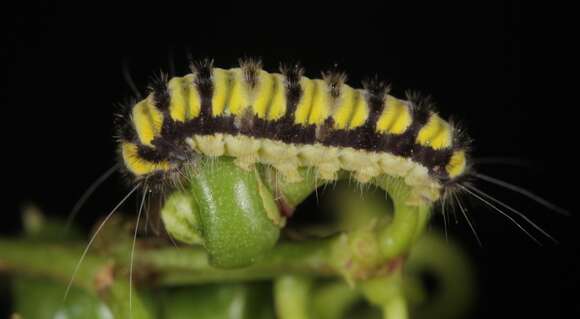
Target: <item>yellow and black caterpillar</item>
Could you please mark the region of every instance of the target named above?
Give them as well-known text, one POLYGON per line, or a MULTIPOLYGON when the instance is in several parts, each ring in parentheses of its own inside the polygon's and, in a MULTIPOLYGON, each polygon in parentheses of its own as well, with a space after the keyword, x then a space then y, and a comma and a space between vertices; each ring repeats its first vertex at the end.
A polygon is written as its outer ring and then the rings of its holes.
POLYGON ((323 79, 308 79, 299 65, 280 68, 280 73, 269 73, 261 69, 261 63, 253 60, 240 61, 240 66, 229 70, 213 67, 213 62, 207 60, 191 64, 191 75, 169 79, 163 76, 151 85, 149 95, 131 107, 129 117, 119 131, 120 153, 126 170, 137 180, 158 176, 162 178, 192 163, 201 155, 212 157, 232 156, 240 167, 249 168, 256 163, 271 165, 289 182, 301 180, 298 167, 314 168, 321 179, 333 180, 340 170, 352 172, 355 179, 363 183, 382 175, 401 177, 412 190, 412 199, 420 203, 432 202, 438 199, 444 191, 462 179, 468 169, 468 141, 456 127, 440 118, 430 107, 428 101, 412 95, 406 100, 396 98, 388 94, 388 86, 377 80, 364 82, 364 89, 355 89, 345 84, 346 76, 338 72, 323 73, 323 79))

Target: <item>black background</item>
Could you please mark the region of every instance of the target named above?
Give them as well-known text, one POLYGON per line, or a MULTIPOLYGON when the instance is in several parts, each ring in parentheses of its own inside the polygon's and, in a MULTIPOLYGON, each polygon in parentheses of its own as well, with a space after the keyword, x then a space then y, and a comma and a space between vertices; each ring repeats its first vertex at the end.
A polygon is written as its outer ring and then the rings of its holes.
MULTIPOLYGON (((191 8, 158 4, 145 7, 76 8, 44 4, 3 11, 1 34, 1 78, 0 97, 2 184, 1 235, 16 234, 19 228, 19 206, 27 202, 34 202, 51 215, 63 217, 93 179, 115 163, 115 147, 112 137, 112 116, 116 105, 125 101, 132 94, 122 75, 122 65, 126 64, 139 88, 144 89, 151 76, 168 68, 169 56, 174 58, 177 74, 187 73, 186 51, 197 57, 213 57, 218 66, 233 67, 241 56, 261 57, 267 70, 276 70, 279 62, 301 61, 312 78, 335 64, 349 73, 349 83, 358 87, 363 77, 376 75, 393 83, 393 93, 400 96, 409 88, 433 95, 442 115, 460 120, 474 139, 475 158, 498 157, 516 159, 532 163, 523 167, 504 165, 483 165, 480 171, 525 187, 569 209, 574 211, 576 163, 574 152, 578 134, 575 130, 574 101, 561 98, 566 78, 554 74, 568 67, 559 61, 566 50, 563 44, 574 39, 566 36, 567 22, 552 8, 543 7, 534 12, 521 13, 518 3, 432 5, 420 4, 372 6, 355 3, 344 5, 334 4, 314 11, 314 3, 271 2, 235 8, 220 2, 213 8, 198 5, 191 8)), ((480 183, 482 188, 523 211, 561 241, 557 245, 544 238, 539 247, 508 221, 473 201, 470 212, 484 245, 479 248, 465 221, 449 226, 449 233, 462 242, 476 264, 480 283, 476 318, 503 317, 555 318, 578 313, 578 241, 576 237, 577 217, 561 217, 512 192, 480 183)), ((105 183, 83 210, 79 222, 87 227, 116 203, 127 190, 118 176, 105 183)), ((442 227, 441 218, 436 218, 432 227, 442 227)))

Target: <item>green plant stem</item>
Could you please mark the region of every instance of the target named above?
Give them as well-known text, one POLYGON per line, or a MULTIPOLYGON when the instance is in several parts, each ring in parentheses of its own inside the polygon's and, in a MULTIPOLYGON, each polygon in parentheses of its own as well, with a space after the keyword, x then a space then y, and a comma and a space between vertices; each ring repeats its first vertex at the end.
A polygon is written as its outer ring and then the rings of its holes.
POLYGON ((389 259, 400 255, 409 250, 412 245, 419 237, 423 232, 425 225, 428 220, 430 207, 420 206, 409 206, 400 201, 394 201, 394 215, 391 223, 380 231, 379 238, 381 250, 384 258, 389 259))
MULTIPOLYGON (((202 246, 184 247, 171 247, 153 248, 140 239, 136 246, 134 265, 141 275, 154 273, 155 283, 163 285, 240 281, 272 278, 285 274, 304 274, 318 276, 336 276, 345 273, 343 265, 332 258, 338 253, 350 255, 358 253, 359 245, 351 246, 345 238, 348 234, 324 239, 295 242, 281 242, 255 263, 247 267, 229 270, 214 267, 210 265, 208 254, 202 246)), ((80 247, 75 245, 34 243, 21 240, 0 240, 0 267, 19 272, 44 275, 65 282, 69 280, 80 255, 80 247), (54 263, 47 263, 46 260, 54 260, 54 263)), ((113 260, 122 265, 128 265, 130 261, 126 249, 127 243, 121 241, 112 244, 117 246, 109 249, 114 255, 109 259, 88 253, 73 283, 86 289, 95 290, 94 283, 97 273, 102 273, 113 265, 113 260)), ((353 233, 355 239, 359 233, 353 233)))
MULTIPOLYGON (((232 270, 217 269, 209 265, 207 254, 201 247, 163 248, 154 248, 144 240, 138 241, 134 269, 139 269, 139 276, 153 275, 147 283, 153 285, 175 285, 246 281, 275 278, 284 275, 319 277, 339 275, 339 271, 329 257, 331 247, 337 244, 337 238, 323 240, 300 242, 282 242, 268 256, 247 268, 232 270)), ((397 272, 391 275, 362 282, 361 288, 369 300, 380 307, 388 318, 406 318, 406 298, 411 288, 420 289, 412 286, 415 274, 425 270, 433 272, 442 282, 444 292, 426 306, 422 300, 414 300, 424 305, 421 309, 421 319, 432 316, 447 317, 465 312, 474 297, 471 288, 473 278, 469 271, 471 267, 456 246, 435 234, 428 234, 419 241, 412 251, 405 270, 410 272, 403 281, 397 272)), ((50 244, 27 240, 0 239, 0 270, 51 278, 66 284, 78 259, 82 246, 72 243, 50 244)), ((120 249, 108 258, 88 253, 73 283, 95 295, 99 295, 116 314, 128 312, 128 282, 124 276, 107 277, 112 273, 113 265, 127 265, 125 250, 120 249), (114 281, 105 285, 108 289, 103 290, 103 284, 98 281, 114 279, 114 281)), ((357 299, 361 291, 352 288, 343 283, 337 283, 339 291, 326 298, 336 300, 335 295, 345 296, 344 304, 357 299)), ((139 315, 142 308, 136 289, 133 293, 133 319, 145 318, 146 313, 139 315)), ((337 318, 331 311, 323 318, 337 318)), ((314 291, 314 300, 318 292, 314 291)))
POLYGON ((312 297, 312 308, 314 317, 320 319, 337 319, 344 318, 346 313, 362 296, 359 290, 353 288, 342 281, 335 281, 327 283, 320 284, 314 289, 312 297))
POLYGON ((274 298, 276 307, 277 317, 280 319, 307 319, 312 318, 310 312, 310 308, 312 284, 312 278, 302 276, 284 275, 274 279, 274 298))
POLYGON ((403 296, 397 296, 392 299, 385 304, 384 304, 382 308, 383 312, 383 317, 386 319, 405 319, 409 318, 409 315, 406 301, 403 296))
MULTIPOLYGON (((6 270, 11 272, 50 278, 66 284, 70 281, 83 247, 76 244, 45 244, 28 240, 12 240, 0 239, 0 271, 6 270)), ((117 318, 128 318, 129 313, 128 302, 128 295, 129 287, 125 277, 115 278, 114 267, 115 263, 113 259, 91 254, 87 254, 72 283, 74 285, 84 289, 91 294, 100 296, 117 318)), ((134 292, 132 300, 132 319, 146 319, 150 318, 136 292, 134 292)), ((66 294, 63 290, 63 299, 66 294)))
MULTIPOLYGON (((139 275, 155 274, 155 283, 166 285, 176 284, 239 281, 276 277, 287 273, 310 274, 317 276, 330 276, 338 274, 329 261, 330 250, 335 239, 327 239, 295 243, 281 243, 255 264, 245 268, 229 270, 212 267, 209 263, 206 251, 201 247, 173 247, 155 248, 147 247, 146 241, 137 241, 133 268, 139 271, 139 275)), ((52 278, 64 283, 68 282, 80 255, 80 246, 67 244, 45 244, 20 240, 0 239, 0 269, 16 273, 36 274, 52 278)), ((128 256, 123 249, 110 251, 118 251, 119 255, 105 258, 89 253, 84 260, 72 284, 93 291, 97 290, 94 283, 98 274, 103 274, 112 269, 113 259, 120 265, 128 265, 128 256)))
POLYGON ((131 303, 129 303, 128 296, 130 287, 128 281, 124 280, 115 280, 111 285, 106 294, 102 295, 102 299, 110 308, 115 318, 144 319, 152 319, 153 315, 145 306, 139 297, 137 289, 133 289, 131 303))
MULTIPOLYGON (((153 248, 138 242, 135 254, 134 267, 142 275, 150 274, 155 276, 141 278, 155 278, 157 284, 163 285, 201 283, 225 281, 238 281, 273 278, 286 274, 304 274, 318 276, 333 276, 342 275, 352 284, 359 279, 370 278, 380 274, 381 268, 393 258, 405 254, 423 230, 429 215, 429 206, 408 206, 405 201, 408 191, 402 180, 388 179, 377 182, 380 187, 386 190, 393 199, 395 212, 392 221, 385 225, 380 225, 371 232, 362 229, 322 240, 313 240, 301 242, 283 242, 266 252, 255 262, 247 267, 229 270, 212 267, 206 250, 200 246, 194 246, 187 248, 153 248)), ((16 272, 37 273, 67 282, 78 260, 80 247, 64 246, 0 240, 0 267, 7 267, 16 272), (56 262, 47 263, 48 259, 56 262)), ((114 255, 109 259, 90 254, 86 257, 74 283, 88 290, 95 291, 95 278, 111 267, 114 261, 121 265, 129 265, 127 249, 130 245, 126 238, 109 243, 108 251, 114 255)), ((282 192, 289 187, 303 195, 313 191, 316 185, 306 179, 304 182, 282 187, 282 192)), ((124 231, 112 229, 110 234, 118 234, 124 231)))
POLYGON ((404 285, 401 268, 400 269, 386 276, 371 279, 362 283, 362 291, 369 302, 378 306, 382 309, 384 319, 408 319, 408 309, 406 300, 404 294, 404 285))
POLYGON ((267 253, 264 257, 248 267, 236 269, 222 269, 211 266, 206 251, 200 247, 148 249, 141 250, 136 253, 136 264, 155 273, 156 282, 161 285, 194 284, 216 282, 232 282, 262 279, 270 279, 285 274, 305 274, 317 276, 329 276, 338 275, 330 261, 331 248, 335 239, 326 239, 303 242, 283 242, 278 244, 276 248, 267 253))
MULTIPOLYGON (((5 270, 17 273, 22 273, 41 276, 51 278, 61 282, 67 283, 69 281, 81 254, 83 247, 78 244, 47 244, 23 239, 17 240, 0 239, 0 270, 5 270)), ((94 255, 88 254, 74 279, 74 284, 89 291, 95 292, 98 288, 97 278, 101 278, 106 275, 111 271, 113 263, 112 259, 94 255)))
MULTIPOLYGON (((474 288, 476 284, 472 270, 473 266, 457 242, 445 239, 440 233, 428 232, 412 248, 405 271, 408 278, 416 278, 423 273, 431 273, 437 278, 438 286, 437 293, 430 295, 428 300, 414 300, 418 302, 422 305, 413 314, 418 318, 464 318, 476 299, 474 288)), ((409 301, 413 300, 411 290, 405 294, 410 296, 409 301)), ((406 283, 410 282, 406 277, 406 283)))

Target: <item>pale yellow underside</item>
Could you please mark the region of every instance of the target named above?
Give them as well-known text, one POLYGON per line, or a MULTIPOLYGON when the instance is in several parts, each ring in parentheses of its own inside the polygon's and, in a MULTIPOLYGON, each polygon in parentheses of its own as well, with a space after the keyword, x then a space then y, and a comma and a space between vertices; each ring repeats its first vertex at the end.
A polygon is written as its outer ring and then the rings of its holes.
MULTIPOLYGON (((344 148, 330 147, 319 144, 309 145, 295 145, 264 139, 257 139, 241 135, 216 134, 208 136, 195 135, 185 140, 193 150, 208 157, 230 156, 235 158, 236 164, 242 168, 249 169, 256 163, 271 165, 289 182, 297 182, 301 180, 298 170, 301 166, 314 168, 320 179, 334 180, 340 170, 348 171, 352 173, 355 179, 362 183, 366 183, 372 178, 384 175, 403 178, 406 184, 412 188, 411 202, 428 203, 437 200, 440 195, 441 185, 430 176, 426 167, 409 159, 386 153, 369 152, 350 148, 344 148)), ((168 168, 167 163, 157 165, 133 158, 133 144, 125 143, 122 148, 127 167, 137 175, 142 175, 154 170, 168 168)))

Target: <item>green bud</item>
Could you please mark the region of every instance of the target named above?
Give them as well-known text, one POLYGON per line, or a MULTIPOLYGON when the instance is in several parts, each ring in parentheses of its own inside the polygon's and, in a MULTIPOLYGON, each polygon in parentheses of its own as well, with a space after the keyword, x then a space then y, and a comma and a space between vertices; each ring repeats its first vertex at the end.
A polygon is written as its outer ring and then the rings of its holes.
POLYGON ((191 195, 184 192, 177 191, 168 197, 161 212, 161 218, 168 233, 174 238, 182 242, 190 244, 202 244, 203 242, 198 216, 198 209, 191 195))
POLYGON ((207 251, 212 265, 221 268, 230 268, 246 266, 252 264, 275 245, 284 222, 270 189, 263 183, 257 170, 244 170, 235 165, 231 158, 217 158, 193 172, 186 191, 173 193, 167 201, 162 211, 162 217, 168 232, 177 239, 190 244, 198 243, 203 244, 207 251))

